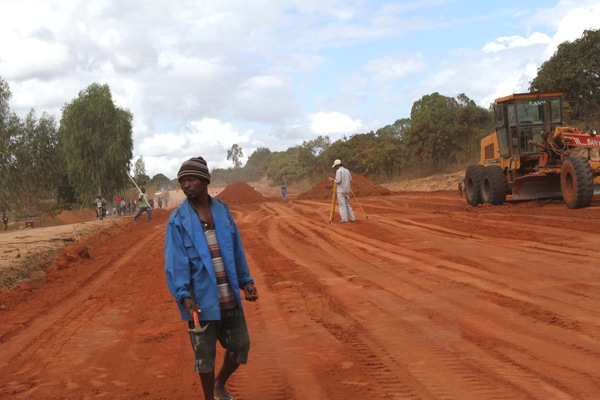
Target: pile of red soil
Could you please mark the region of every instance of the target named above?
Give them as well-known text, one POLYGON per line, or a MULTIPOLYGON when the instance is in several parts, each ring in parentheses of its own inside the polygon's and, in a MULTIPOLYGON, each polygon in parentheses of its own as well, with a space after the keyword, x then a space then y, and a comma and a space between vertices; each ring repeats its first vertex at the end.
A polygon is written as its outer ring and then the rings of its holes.
POLYGON ((247 184, 243 182, 237 182, 224 187, 226 188, 215 197, 227 204, 232 204, 249 203, 265 201, 271 199, 263 195, 247 184))
POLYGON ((89 221, 93 221, 96 217, 96 212, 90 208, 85 208, 75 211, 64 211, 59 214, 49 213, 43 213, 39 218, 34 221, 36 227, 47 227, 80 223, 89 221))
MULTIPOLYGON (((361 175, 353 174, 352 179, 351 188, 353 192, 357 197, 390 195, 391 191, 381 186, 374 183, 361 175)), ((324 180, 306 192, 302 193, 297 196, 297 199, 304 200, 331 200, 333 196, 333 183, 328 180, 326 177, 324 180)))
POLYGON ((57 215, 56 218, 61 224, 70 224, 90 221, 96 219, 96 212, 90 208, 84 208, 78 211, 65 211, 57 215))

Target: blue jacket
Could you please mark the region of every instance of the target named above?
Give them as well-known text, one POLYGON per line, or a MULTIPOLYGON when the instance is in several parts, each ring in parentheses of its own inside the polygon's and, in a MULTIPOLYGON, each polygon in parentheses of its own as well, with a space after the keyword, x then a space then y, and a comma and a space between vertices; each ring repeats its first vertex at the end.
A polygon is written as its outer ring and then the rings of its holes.
MULTIPOLYGON (((167 225, 164 250, 166 278, 169 290, 177 302, 183 320, 192 320, 182 305, 183 298, 192 297, 200 307, 199 319, 204 320, 220 320, 221 313, 219 304, 215 272, 205 236, 198 216, 187 198, 172 214, 167 225)), ((239 231, 227 206, 219 200, 210 197, 211 211, 215 226, 217 239, 227 275, 240 309, 242 304, 239 290, 248 282, 255 283, 249 274, 249 270, 239 231)))

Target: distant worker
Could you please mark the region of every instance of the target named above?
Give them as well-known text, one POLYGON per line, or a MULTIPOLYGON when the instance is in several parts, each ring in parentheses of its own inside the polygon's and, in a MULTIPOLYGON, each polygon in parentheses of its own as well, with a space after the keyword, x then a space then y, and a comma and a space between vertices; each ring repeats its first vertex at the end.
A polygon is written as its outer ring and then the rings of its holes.
POLYGON ((102 219, 106 214, 106 208, 107 202, 100 193, 95 198, 93 202, 93 206, 95 207, 97 214, 97 218, 102 219))
POLYGON ((284 182, 281 187, 281 192, 283 200, 286 201, 287 190, 287 186, 286 186, 285 182, 284 182))
POLYGON ((3 228, 6 231, 8 228, 8 222, 9 220, 6 214, 4 213, 2 218, 3 228))
POLYGON ((356 220, 350 202, 350 197, 352 176, 349 170, 343 167, 343 165, 340 159, 336 159, 332 167, 336 169, 335 178, 329 178, 329 180, 337 185, 337 196, 341 219, 340 223, 353 222, 356 220))
POLYGON ((463 197, 463 193, 465 190, 465 185, 464 178, 460 178, 458 185, 459 194, 461 198, 463 197))
POLYGON ((142 187, 140 192, 138 198, 140 204, 139 210, 134 217, 134 221, 136 221, 139 216, 144 212, 146 212, 147 216, 147 220, 150 221, 151 219, 151 212, 149 202, 148 203, 146 192, 144 187, 142 187))

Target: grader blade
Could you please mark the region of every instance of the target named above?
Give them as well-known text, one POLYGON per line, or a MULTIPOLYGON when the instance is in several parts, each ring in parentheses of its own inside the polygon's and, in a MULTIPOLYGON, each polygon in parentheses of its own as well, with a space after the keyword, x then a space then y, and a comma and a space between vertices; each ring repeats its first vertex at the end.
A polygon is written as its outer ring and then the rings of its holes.
POLYGON ((600 175, 596 175, 593 182, 594 195, 596 195, 600 194, 600 175))
POLYGON ((530 199, 558 199, 562 198, 562 193, 560 179, 560 175, 554 174, 548 175, 526 175, 515 179, 512 185, 512 198, 521 200, 530 199))

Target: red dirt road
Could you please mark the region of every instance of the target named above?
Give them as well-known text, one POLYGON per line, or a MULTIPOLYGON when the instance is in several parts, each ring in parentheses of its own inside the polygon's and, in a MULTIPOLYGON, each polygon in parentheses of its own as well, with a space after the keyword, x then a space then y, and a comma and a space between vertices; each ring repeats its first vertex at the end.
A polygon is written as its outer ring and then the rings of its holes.
MULTIPOLYGON (((454 191, 366 196, 352 202, 359 221, 348 224, 328 223, 330 201, 290 199, 231 205, 241 232, 260 297, 258 303, 244 303, 252 342, 249 363, 238 370, 227 387, 237 400, 279 399, 597 399, 600 392, 600 198, 588 209, 570 210, 561 202, 526 202, 471 208, 454 191)), ((126 222, 126 229, 109 240, 87 243, 91 259, 78 259, 71 254, 70 261, 51 268, 43 281, 0 292, 0 399, 201 399, 202 395, 185 326, 166 288, 163 270, 163 234, 169 211, 156 211, 151 221, 126 222)))

